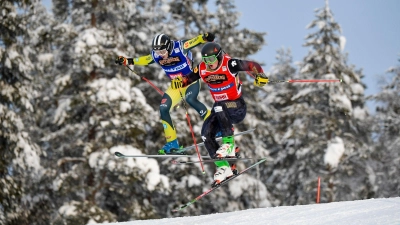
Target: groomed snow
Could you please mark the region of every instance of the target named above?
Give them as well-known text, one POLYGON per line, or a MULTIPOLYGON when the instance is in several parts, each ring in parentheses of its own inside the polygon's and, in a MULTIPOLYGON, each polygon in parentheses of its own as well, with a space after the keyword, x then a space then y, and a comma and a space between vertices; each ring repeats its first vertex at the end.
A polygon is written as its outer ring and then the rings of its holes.
POLYGON ((155 224, 160 225, 207 225, 214 224, 255 225, 277 225, 282 224, 287 225, 291 224, 300 225, 322 224, 327 225, 331 224, 340 225, 346 225, 355 224, 366 225, 370 224, 379 225, 400 224, 400 197, 394 198, 375 199, 341 202, 326 203, 306 205, 273 207, 253 209, 233 212, 190 217, 164 218, 166 219, 134 221, 128 222, 110 223, 106 225, 151 225, 155 224))

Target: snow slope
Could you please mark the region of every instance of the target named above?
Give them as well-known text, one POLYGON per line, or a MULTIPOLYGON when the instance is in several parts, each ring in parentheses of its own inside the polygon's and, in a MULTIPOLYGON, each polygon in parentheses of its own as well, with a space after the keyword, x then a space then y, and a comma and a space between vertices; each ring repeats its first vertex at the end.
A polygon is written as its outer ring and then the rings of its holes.
POLYGON ((185 217, 169 218, 154 220, 148 220, 114 223, 107 224, 110 225, 151 225, 155 224, 160 225, 188 225, 233 224, 237 225, 242 224, 259 225, 272 224, 270 225, 289 224, 303 225, 318 224, 338 224, 342 225, 357 224, 364 225, 368 224, 391 225, 400 225, 400 197, 395 198, 375 199, 319 204, 292 206, 276 207, 252 209, 240 211, 199 216, 191 217, 185 217))

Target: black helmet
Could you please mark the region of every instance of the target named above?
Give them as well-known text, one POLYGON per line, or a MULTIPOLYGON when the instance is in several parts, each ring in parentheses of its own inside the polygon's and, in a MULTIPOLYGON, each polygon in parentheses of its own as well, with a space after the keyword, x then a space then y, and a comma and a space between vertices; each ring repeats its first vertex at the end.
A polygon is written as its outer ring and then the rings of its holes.
POLYGON ((211 64, 215 62, 215 60, 218 60, 220 63, 223 56, 221 47, 219 44, 212 42, 207 42, 203 47, 201 51, 202 56, 203 60, 206 64, 211 64))
POLYGON ((157 34, 153 39, 152 44, 152 48, 154 51, 163 50, 165 49, 170 53, 173 47, 173 44, 169 36, 164 34, 157 34))

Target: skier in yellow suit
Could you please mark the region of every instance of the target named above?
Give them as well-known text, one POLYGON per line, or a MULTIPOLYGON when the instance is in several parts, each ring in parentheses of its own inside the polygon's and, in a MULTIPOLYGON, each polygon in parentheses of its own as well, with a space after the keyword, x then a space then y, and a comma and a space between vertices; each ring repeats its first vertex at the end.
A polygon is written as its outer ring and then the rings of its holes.
MULTIPOLYGON (((135 58, 127 58, 119 55, 115 61, 118 65, 133 65, 146 66, 155 63, 159 64, 165 72, 167 77, 171 80, 175 79, 177 77, 184 77, 192 71, 193 67, 192 63, 193 59, 191 49, 201 44, 214 41, 215 35, 209 32, 188 40, 171 40, 169 36, 165 34, 159 34, 154 37, 152 43, 152 49, 151 54, 135 58)), ((204 104, 197 100, 200 89, 200 81, 196 81, 190 85, 179 90, 170 88, 171 86, 165 91, 159 107, 161 120, 164 129, 164 133, 166 140, 166 144, 159 150, 159 154, 173 154, 180 148, 175 127, 173 124, 170 114, 170 110, 181 101, 180 91, 184 97, 187 103, 197 111, 204 121, 210 114, 210 112, 204 104)))

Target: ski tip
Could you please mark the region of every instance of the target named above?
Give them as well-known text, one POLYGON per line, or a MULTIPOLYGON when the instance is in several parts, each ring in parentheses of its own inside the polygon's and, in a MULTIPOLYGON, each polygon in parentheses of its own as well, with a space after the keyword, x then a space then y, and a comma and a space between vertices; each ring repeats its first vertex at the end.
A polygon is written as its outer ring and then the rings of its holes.
POLYGON ((115 152, 115 154, 114 152, 115 156, 120 157, 124 157, 124 155, 123 154, 119 152, 115 152))

